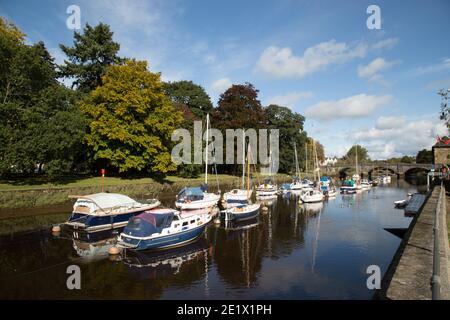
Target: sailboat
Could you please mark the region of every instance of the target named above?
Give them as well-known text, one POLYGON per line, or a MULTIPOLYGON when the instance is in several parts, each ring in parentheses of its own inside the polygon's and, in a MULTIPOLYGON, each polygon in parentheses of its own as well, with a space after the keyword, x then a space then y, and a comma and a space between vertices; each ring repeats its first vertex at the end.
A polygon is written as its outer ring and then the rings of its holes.
POLYGON ((294 141, 294 146, 295 166, 296 174, 294 178, 293 177, 293 181, 290 185, 290 189, 294 191, 299 191, 310 186, 308 181, 302 181, 300 177, 300 173, 298 161, 298 158, 296 144, 294 141))
MULTIPOLYGON (((226 217, 225 215, 226 220, 239 221, 255 218, 259 214, 261 203, 252 204, 248 203, 246 204, 242 204, 231 208, 226 211, 226 217)), ((248 155, 247 158, 247 188, 246 190, 249 194, 250 190, 250 160, 248 155)), ((249 143, 247 155, 251 154, 250 153, 250 145, 249 143)))
POLYGON ((220 190, 218 192, 219 194, 211 193, 207 192, 208 182, 208 154, 209 132, 210 127, 209 118, 209 114, 207 114, 206 121, 206 137, 205 160, 205 182, 202 186, 198 187, 185 187, 177 194, 176 199, 175 205, 178 209, 183 210, 210 209, 215 206, 216 206, 220 198, 220 190))
POLYGON ((320 176, 320 168, 318 164, 317 151, 315 146, 315 142, 313 139, 314 164, 314 181, 316 178, 316 172, 317 174, 317 188, 312 188, 306 189, 304 193, 300 196, 301 201, 305 203, 309 203, 320 202, 324 201, 325 196, 324 195, 320 189, 320 182, 319 184, 320 176))
POLYGON ((249 190, 245 189, 245 137, 244 130, 243 129, 242 150, 242 189, 234 189, 224 194, 223 198, 226 202, 227 208, 235 206, 242 204, 246 204, 251 197, 253 189, 249 190))
MULTIPOLYGON (((263 184, 259 185, 256 189, 256 196, 261 197, 273 197, 277 195, 277 185, 274 184, 271 178, 265 178, 263 184)), ((272 173, 272 153, 270 150, 269 163, 269 174, 271 177, 272 173)))
POLYGON ((361 191, 362 189, 359 172, 358 163, 358 146, 356 143, 356 147, 355 164, 356 173, 352 176, 352 179, 355 183, 355 187, 357 191, 361 191))

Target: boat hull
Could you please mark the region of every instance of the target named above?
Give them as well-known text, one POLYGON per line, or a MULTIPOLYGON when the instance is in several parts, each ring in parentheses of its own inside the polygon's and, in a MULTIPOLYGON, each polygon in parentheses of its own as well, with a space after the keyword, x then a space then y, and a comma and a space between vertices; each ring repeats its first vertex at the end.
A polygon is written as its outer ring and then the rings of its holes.
POLYGON ((245 212, 240 212, 235 209, 229 210, 226 212, 227 216, 227 220, 236 221, 241 221, 255 218, 259 213, 260 209, 260 205, 250 205, 248 210, 243 211, 245 212))
POLYGON ((130 218, 134 216, 142 213, 148 209, 143 210, 117 214, 105 215, 93 215, 78 213, 72 213, 68 220, 65 224, 70 227, 77 230, 82 230, 88 232, 94 232, 121 228, 126 226, 130 218))
POLYGON ((214 197, 211 197, 211 199, 205 200, 201 200, 189 202, 182 202, 178 201, 175 203, 176 207, 177 208, 181 210, 189 210, 206 208, 211 207, 217 205, 218 202, 220 198, 219 194, 214 197))
POLYGON ((202 235, 208 223, 206 223, 198 227, 182 231, 175 234, 171 234, 149 239, 143 238, 129 238, 122 234, 121 238, 119 243, 125 247, 130 248, 134 250, 156 250, 167 249, 187 244, 195 240, 202 235))

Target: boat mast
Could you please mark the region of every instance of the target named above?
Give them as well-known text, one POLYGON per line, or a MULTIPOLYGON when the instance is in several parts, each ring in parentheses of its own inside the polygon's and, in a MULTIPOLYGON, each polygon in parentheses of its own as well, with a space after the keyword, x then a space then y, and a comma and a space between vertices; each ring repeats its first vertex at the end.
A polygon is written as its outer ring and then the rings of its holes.
POLYGON ((250 188, 250 161, 249 157, 250 151, 250 142, 248 146, 247 157, 247 198, 249 198, 250 188))
POLYGON ((296 177, 299 178, 299 173, 298 160, 297 153, 296 144, 294 141, 294 147, 295 163, 296 177))
POLYGON ((306 139, 305 148, 305 175, 308 176, 308 142, 306 139))
POLYGON ((315 140, 313 140, 313 144, 314 160, 314 170, 317 171, 317 177, 318 177, 317 181, 320 181, 320 169, 318 161, 317 151, 316 147, 315 140))
POLYGON ((356 174, 359 175, 358 164, 358 144, 356 144, 356 153, 355 157, 356 157, 355 163, 356 167, 356 174))
POLYGON ((208 151, 209 133, 209 114, 207 114, 206 121, 206 140, 205 157, 205 184, 207 184, 208 172, 208 151))
POLYGON ((242 129, 242 189, 245 189, 245 131, 246 130, 242 129))

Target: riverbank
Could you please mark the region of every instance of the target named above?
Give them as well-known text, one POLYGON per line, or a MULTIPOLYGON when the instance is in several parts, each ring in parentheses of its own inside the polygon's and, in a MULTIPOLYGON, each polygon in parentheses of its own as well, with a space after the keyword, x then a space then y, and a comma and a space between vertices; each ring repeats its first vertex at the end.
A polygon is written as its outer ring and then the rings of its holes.
MULTIPOLYGON (((7 213, 4 212, 13 209, 36 208, 57 205, 62 205, 70 203, 68 195, 80 195, 101 192, 103 184, 104 191, 116 193, 121 193, 137 199, 155 198, 161 193, 168 192, 172 193, 177 192, 184 186, 195 186, 201 184, 204 180, 203 175, 197 178, 191 179, 169 176, 162 181, 158 181, 151 178, 129 179, 124 179, 113 177, 105 177, 104 180, 100 177, 92 177, 73 180, 64 184, 56 184, 44 181, 39 184, 34 184, 0 183, 0 218, 7 218, 11 217, 11 212, 7 213)), ((241 177, 228 175, 217 175, 219 185, 226 185, 227 189, 223 189, 222 192, 227 192, 228 188, 239 187, 241 182, 241 177)), ((290 180, 290 176, 282 174, 274 175, 274 180, 278 183, 290 180)), ((210 189, 214 191, 217 187, 216 177, 211 174, 209 181, 210 189)), ((263 179, 260 176, 256 181, 263 179)))
MULTIPOLYGON (((437 185, 431 193, 422 208, 420 213, 415 216, 403 238, 401 243, 383 279, 381 290, 377 294, 376 298, 396 300, 428 300, 432 299, 432 289, 430 281, 433 275, 434 261, 434 223, 441 187, 437 185)), ((444 226, 439 229, 439 257, 440 261, 441 299, 447 300, 450 299, 450 265, 449 260, 450 256, 447 229, 447 221, 448 217, 447 212, 441 209, 441 213, 439 217, 439 225, 444 226)), ((448 199, 441 199, 446 202, 448 199)))

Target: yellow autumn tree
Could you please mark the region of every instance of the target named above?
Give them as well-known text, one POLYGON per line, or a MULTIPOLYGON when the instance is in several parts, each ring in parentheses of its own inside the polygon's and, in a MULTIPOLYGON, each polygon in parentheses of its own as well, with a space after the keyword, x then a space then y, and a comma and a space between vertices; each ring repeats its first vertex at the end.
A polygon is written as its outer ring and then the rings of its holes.
POLYGON ((90 119, 89 131, 86 136, 87 143, 93 150, 95 159, 102 160, 115 167, 121 172, 150 170, 152 172, 165 173, 176 170, 176 166, 171 160, 171 135, 174 130, 179 127, 183 120, 181 112, 176 111, 170 101, 163 92, 160 74, 148 71, 146 61, 127 60, 121 65, 110 65, 102 79, 102 85, 93 90, 81 105, 81 109, 90 119))

